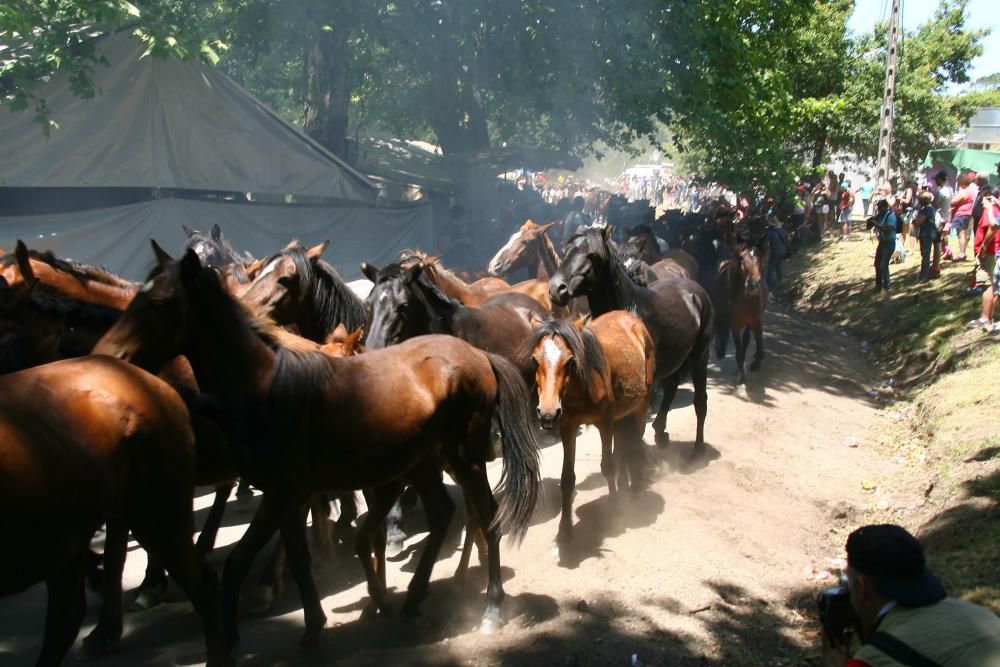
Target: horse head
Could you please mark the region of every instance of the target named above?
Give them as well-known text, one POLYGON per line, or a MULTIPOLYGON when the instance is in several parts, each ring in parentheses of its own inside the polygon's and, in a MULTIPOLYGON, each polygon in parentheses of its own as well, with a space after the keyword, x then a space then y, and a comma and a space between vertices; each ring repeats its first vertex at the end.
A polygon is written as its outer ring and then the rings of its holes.
POLYGON ((508 241, 489 262, 488 271, 492 275, 503 276, 527 265, 531 257, 531 251, 536 248, 536 243, 545 243, 544 235, 553 223, 538 225, 528 219, 517 232, 511 235, 508 241))
POLYGON ((203 266, 195 250, 188 249, 181 260, 175 260, 155 242, 151 241, 156 258, 156 265, 149 278, 118 320, 96 344, 92 353, 109 355, 132 363, 154 373, 158 372, 176 356, 190 353, 191 332, 197 324, 197 312, 192 303, 192 294, 203 291, 209 304, 215 305, 231 299, 220 271, 203 266))
POLYGON ((762 254, 760 248, 754 245, 745 245, 738 248, 736 253, 736 257, 739 263, 740 273, 743 279, 743 289, 745 293, 753 294, 759 291, 761 286, 763 276, 762 261, 762 254))
POLYGON ((320 259, 329 242, 325 241, 315 246, 306 249, 296 243, 290 244, 264 262, 254 279, 241 295, 241 300, 252 310, 271 319, 277 324, 286 325, 297 323, 306 300, 311 293, 311 289, 320 259))
POLYGON ((564 261, 552 277, 549 284, 550 297, 554 305, 566 306, 571 298, 587 294, 602 283, 609 274, 613 250, 610 244, 610 227, 585 229, 569 239, 564 261))
POLYGON ((182 225, 183 230, 188 238, 183 250, 192 249, 197 254, 203 265, 215 268, 225 269, 235 265, 242 265, 253 262, 254 258, 247 253, 236 251, 224 237, 218 224, 215 224, 208 234, 182 225))
POLYGON ((422 296, 422 291, 415 286, 424 274, 425 265, 417 260, 404 263, 391 264, 381 269, 367 263, 361 265, 362 272, 374 284, 366 300, 370 321, 366 342, 373 349, 383 348, 429 331, 431 323, 427 305, 422 296))

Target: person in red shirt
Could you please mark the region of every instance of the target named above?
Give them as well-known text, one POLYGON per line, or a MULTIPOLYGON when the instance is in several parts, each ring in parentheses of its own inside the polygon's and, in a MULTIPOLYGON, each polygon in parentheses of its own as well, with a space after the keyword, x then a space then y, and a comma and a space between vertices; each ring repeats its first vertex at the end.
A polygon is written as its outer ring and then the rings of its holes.
POLYGON ((1000 332, 1000 326, 993 321, 998 298, 996 264, 997 254, 1000 250, 1000 204, 992 193, 983 196, 983 214, 976 230, 974 246, 980 269, 986 276, 982 298, 982 305, 980 318, 969 323, 971 328, 981 327, 988 332, 1000 332))

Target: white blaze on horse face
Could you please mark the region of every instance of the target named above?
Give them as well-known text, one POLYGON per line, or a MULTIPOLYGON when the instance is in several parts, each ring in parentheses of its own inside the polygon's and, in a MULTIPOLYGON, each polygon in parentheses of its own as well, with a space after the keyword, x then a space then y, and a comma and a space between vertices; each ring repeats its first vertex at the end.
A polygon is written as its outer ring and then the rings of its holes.
POLYGON ((143 285, 141 289, 140 288, 140 292, 144 293, 148 292, 152 289, 154 285, 154 280, 150 280, 143 284, 143 285))
POLYGON ((557 365, 562 357, 562 351, 551 336, 545 340, 543 344, 543 351, 546 361, 553 366, 557 365))
POLYGON ((257 277, 259 279, 275 271, 278 265, 282 258, 277 258, 269 263, 265 268, 261 270, 257 277))
POLYGON ((491 260, 488 267, 488 272, 494 273, 498 266, 500 258, 506 251, 510 249, 513 245, 521 236, 521 230, 519 230, 512 234, 507 242, 494 256, 491 260))

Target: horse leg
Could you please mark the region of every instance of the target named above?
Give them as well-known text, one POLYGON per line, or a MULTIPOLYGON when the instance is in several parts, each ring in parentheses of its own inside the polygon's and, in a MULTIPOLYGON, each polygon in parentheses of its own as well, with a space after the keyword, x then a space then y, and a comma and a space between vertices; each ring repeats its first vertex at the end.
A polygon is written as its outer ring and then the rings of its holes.
POLYGON ((389 511, 386 517, 387 546, 386 552, 389 557, 394 557, 401 553, 403 549, 406 536, 405 532, 402 527, 403 523, 403 511, 402 502, 395 502, 389 511))
POLYGON ((617 475, 619 467, 613 451, 615 425, 609 416, 598 425, 598 429, 600 436, 602 449, 600 466, 607 483, 609 495, 615 495, 619 489, 617 482, 617 475))
POLYGON ((696 414, 697 428, 695 445, 690 456, 696 458, 702 456, 705 451, 704 426, 707 413, 708 394, 707 389, 707 370, 709 354, 707 340, 703 347, 692 352, 691 367, 692 382, 694 387, 694 406, 696 414))
POLYGON ((214 499, 196 544, 199 554, 207 555, 213 550, 227 501, 235 484, 231 481, 217 486, 214 499))
POLYGON ((728 339, 728 331, 725 323, 721 315, 717 317, 715 325, 715 354, 717 359, 720 360, 726 356, 728 339))
POLYGON ((377 531, 384 531, 383 520, 401 493, 404 485, 401 479, 376 488, 365 490, 365 496, 368 506, 368 512, 357 533, 355 546, 357 555, 364 569, 370 601, 362 613, 362 618, 369 618, 379 611, 385 614, 391 614, 391 609, 386 599, 384 549, 380 547, 373 557, 374 541, 377 531))
MULTIPOLYGON (((324 494, 312 493, 309 499, 309 505, 312 517, 312 530, 313 540, 317 553, 321 554, 324 560, 331 559, 334 555, 334 541, 333 537, 334 531, 331 527, 329 519, 330 513, 330 506, 329 499, 324 494)), ((342 501, 341 506, 342 508, 346 501, 342 501)), ((354 520, 350 518, 348 525, 354 520)), ((353 502, 353 492, 350 498, 353 502)))
POLYGON ((86 654, 91 657, 106 655, 121 638, 123 609, 122 596, 122 575, 126 558, 129 529, 121 517, 112 517, 107 520, 104 554, 104 574, 101 593, 103 601, 97 625, 83 641, 83 648, 86 654))
POLYGON ((401 613, 405 616, 417 616, 420 602, 426 597, 430 576, 443 544, 454 509, 454 504, 446 492, 443 482, 440 467, 436 460, 428 460, 410 473, 408 477, 419 493, 424 505, 429 525, 429 537, 408 588, 408 594, 401 613))
POLYGON ((150 553, 156 556, 187 596, 201 619, 207 650, 207 664, 213 667, 225 663, 225 646, 220 631, 217 581, 213 572, 207 568, 192 543, 193 519, 191 508, 191 489, 179 494, 169 494, 158 489, 143 489, 142 494, 153 501, 141 502, 126 498, 127 515, 126 519, 137 541, 150 553))
POLYGON ((289 502, 282 507, 280 522, 281 537, 288 556, 289 568, 299 590, 304 612, 305 630, 302 641, 302 645, 314 647, 318 642, 320 633, 327 621, 311 571, 311 558, 306 540, 305 523, 305 508, 289 502))
POLYGON ((86 599, 84 587, 86 565, 85 552, 88 546, 84 543, 76 556, 46 580, 47 592, 47 604, 43 644, 36 666, 41 667, 56 667, 62 663, 65 656, 75 641, 86 611, 86 599))
POLYGON ((252 595, 252 602, 247 611, 252 614, 263 614, 269 610, 284 591, 284 576, 287 559, 287 553, 283 541, 279 539, 268 561, 262 570, 252 595))
POLYGON ((270 494, 264 494, 260 505, 244 535, 236 545, 226 560, 223 571, 222 619, 224 636, 224 645, 227 651, 231 650, 239 640, 237 617, 240 588, 252 564, 254 557, 266 544, 278 529, 278 518, 275 505, 270 494))
POLYGON ((160 605, 168 585, 168 581, 166 573, 162 565, 154 554, 147 554, 147 564, 143 580, 136 590, 134 598, 130 600, 127 607, 128 611, 142 611, 160 605))
POLYGON ((555 555, 559 555, 560 547, 568 543, 572 536, 573 504, 576 483, 575 466, 576 441, 578 424, 565 418, 560 421, 559 427, 563 448, 563 458, 560 482, 561 500, 562 500, 560 522, 556 538, 555 555))
POLYGON ((746 346, 748 342, 746 336, 740 335, 740 326, 734 326, 731 331, 736 353, 737 371, 736 385, 745 384, 746 380, 745 367, 744 368, 745 360, 746 346))
POLYGON ((457 457, 452 457, 449 462, 457 480, 474 505, 479 524, 486 533, 488 566, 487 604, 480 626, 480 632, 491 635, 504 625, 501 607, 505 594, 502 582, 499 545, 500 541, 499 529, 492 524, 497 510, 497 503, 492 494, 484 466, 470 463, 457 457))
POLYGON ((614 456, 617 458, 619 489, 629 488, 633 491, 638 491, 647 487, 649 482, 646 466, 646 455, 642 438, 644 428, 646 409, 644 408, 615 422, 613 440, 614 456))
POLYGON ((755 341, 755 353, 753 361, 750 366, 750 371, 756 371, 760 369, 765 353, 763 345, 762 326, 762 322, 758 318, 753 327, 753 334, 755 341))
POLYGON ((354 528, 352 524, 358 517, 357 505, 354 491, 348 492, 337 493, 337 498, 340 510, 340 514, 336 522, 333 534, 342 539, 345 539, 353 533, 354 528))
POLYGON ((661 380, 661 384, 662 398, 659 410, 653 422, 653 426, 655 434, 655 441, 657 445, 666 447, 669 443, 669 433, 666 432, 666 425, 667 413, 676 395, 680 380, 680 373, 679 371, 661 380))
POLYGON ((483 564, 486 552, 485 543, 475 513, 475 509, 468 494, 463 492, 463 499, 465 506, 465 532, 460 559, 454 575, 455 582, 460 588, 464 588, 470 559, 472 546, 475 542, 478 548, 480 564, 483 564))

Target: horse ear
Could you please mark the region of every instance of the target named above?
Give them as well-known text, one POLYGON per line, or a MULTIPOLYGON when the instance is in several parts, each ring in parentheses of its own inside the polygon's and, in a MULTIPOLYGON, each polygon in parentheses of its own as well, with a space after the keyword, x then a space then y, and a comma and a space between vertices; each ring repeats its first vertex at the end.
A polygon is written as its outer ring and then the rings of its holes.
POLYGON ((30 263, 30 254, 25 244, 18 239, 15 250, 15 256, 17 267, 25 282, 33 286, 37 281, 30 263))
POLYGON ((602 227, 601 234, 605 241, 611 241, 611 235, 613 230, 610 225, 605 225, 607 226, 602 227))
POLYGON ((159 245, 155 240, 151 239, 150 242, 157 262, 160 267, 164 266, 168 263, 174 261, 172 257, 164 250, 159 245))
POLYGON ((543 318, 533 311, 529 311, 528 315, 529 325, 533 328, 535 328, 545 321, 543 318))
POLYGON ((416 263, 406 269, 405 280, 406 278, 406 283, 411 283, 419 278, 422 272, 424 267, 423 263, 416 263))
POLYGON ((254 279, 259 271, 265 266, 267 259, 265 258, 260 258, 252 261, 244 265, 244 271, 249 279, 254 279))
POLYGON ((366 262, 362 262, 360 266, 363 275, 369 280, 374 283, 377 282, 378 276, 378 269, 374 266, 366 262))
POLYGON ((190 284, 196 280, 200 274, 202 267, 200 260, 197 254, 193 249, 188 249, 181 260, 180 265, 180 272, 182 281, 186 284, 190 284))
POLYGON ((217 223, 212 226, 210 234, 212 239, 216 241, 221 241, 222 234, 220 226, 217 223))
POLYGON ((329 245, 329 240, 326 240, 315 246, 308 248, 305 253, 308 258, 314 263, 319 260, 322 254, 329 245))
POLYGON ((298 248, 300 244, 298 239, 292 239, 285 247, 284 249, 287 250, 298 248))
POLYGON ((193 237, 196 233, 196 231, 182 224, 182 229, 188 238, 193 237))
POLYGON ((343 323, 339 323, 328 337, 326 342, 331 343, 336 341, 345 339, 347 336, 347 331, 346 327, 343 323))
POLYGON ((547 232, 555 223, 553 221, 552 223, 548 223, 540 226, 539 229, 539 233, 543 234, 547 232))
POLYGON ((360 325, 350 334, 349 334, 345 340, 345 344, 349 350, 360 352, 360 342, 363 337, 365 328, 364 325, 360 325))
POLYGON ((579 331, 583 331, 590 319, 590 314, 585 314, 573 321, 573 326, 579 331))

